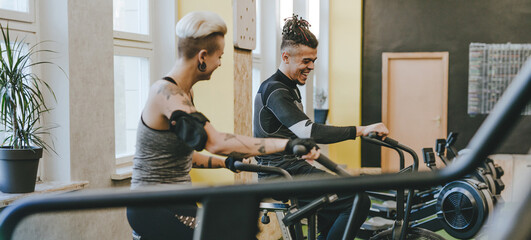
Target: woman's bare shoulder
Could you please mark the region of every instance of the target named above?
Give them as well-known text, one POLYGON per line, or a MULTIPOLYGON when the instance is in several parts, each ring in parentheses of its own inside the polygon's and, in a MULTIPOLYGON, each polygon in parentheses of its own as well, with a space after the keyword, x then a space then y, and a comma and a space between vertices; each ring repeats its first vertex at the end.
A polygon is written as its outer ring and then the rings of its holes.
POLYGON ((184 111, 189 113, 196 111, 191 101, 190 96, 183 91, 180 87, 170 82, 163 80, 158 80, 151 86, 149 101, 151 101, 160 107, 164 115, 170 114, 174 111, 179 110, 184 111))

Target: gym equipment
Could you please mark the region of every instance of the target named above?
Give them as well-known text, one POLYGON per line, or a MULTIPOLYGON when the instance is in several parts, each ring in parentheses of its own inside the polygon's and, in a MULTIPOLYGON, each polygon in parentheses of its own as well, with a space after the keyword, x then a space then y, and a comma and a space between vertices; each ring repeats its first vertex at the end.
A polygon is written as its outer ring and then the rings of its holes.
MULTIPOLYGON (((521 111, 531 99, 531 60, 529 60, 521 70, 466 147, 471 149, 471 153, 463 155, 459 161, 439 171, 402 174, 384 174, 377 176, 367 176, 287 182, 282 184, 269 183, 231 186, 207 187, 197 187, 160 190, 145 190, 136 192, 112 189, 106 190, 92 190, 22 199, 4 209, 0 214, 0 238, 4 240, 12 239, 15 228, 24 218, 35 213, 131 206, 148 206, 154 204, 171 204, 198 201, 203 203, 203 210, 200 216, 203 218, 195 232, 197 239, 219 239, 220 233, 225 234, 224 239, 239 240, 252 239, 257 229, 255 222, 258 216, 259 199, 270 196, 285 196, 310 193, 319 194, 363 191, 368 190, 380 190, 393 187, 398 188, 420 188, 439 185, 462 177, 476 169, 500 142, 504 140, 515 125, 516 120, 519 119, 521 111), (225 221, 228 214, 232 216, 231 221, 225 221)), ((529 209, 531 209, 531 193, 526 195, 516 212, 498 222, 501 228, 495 239, 508 240, 524 240, 531 239, 531 232, 529 228, 529 209), (502 224, 509 221, 510 225, 502 224)))
MULTIPOLYGON (((316 239, 317 230, 316 227, 316 212, 324 206, 338 200, 337 194, 326 194, 300 208, 297 198, 293 197, 289 198, 291 204, 281 203, 268 203, 264 202, 260 203, 260 210, 262 214, 261 221, 264 225, 270 223, 269 212, 274 212, 280 226, 282 235, 284 240, 298 239, 303 239, 301 220, 305 218, 308 220, 308 226, 307 239, 312 240, 316 239)), ((292 176, 285 170, 281 168, 275 167, 235 162, 235 168, 240 171, 261 172, 273 173, 281 176, 292 181, 292 176)), ((330 160, 326 156, 322 155, 316 161, 329 170, 340 176, 350 176, 348 172, 330 160)), ((299 145, 294 148, 293 152, 306 152, 303 146, 299 145)), ((347 229, 350 229, 350 223, 347 223, 347 229)), ((351 217, 354 215, 354 209, 351 213, 351 217)))
POLYGON ((447 184, 442 188, 438 198, 436 207, 437 211, 437 217, 441 222, 445 231, 455 238, 464 239, 468 239, 476 235, 485 222, 489 214, 493 212, 494 204, 493 198, 486 185, 474 179, 466 178, 459 180, 453 181, 447 184))
MULTIPOLYGON (((467 177, 476 179, 486 184, 493 195, 496 195, 498 200, 502 199, 498 196, 501 192, 506 187, 501 179, 504 173, 502 167, 494 163, 492 159, 486 158, 485 162, 484 162, 478 167, 476 171, 467 176, 467 177)), ((465 154, 471 150, 467 149, 463 149, 459 151, 453 146, 457 140, 458 134, 453 132, 450 132, 446 140, 444 139, 437 139, 436 144, 437 154, 446 165, 451 162, 449 157, 445 155, 445 150, 446 148, 455 160, 459 155, 465 154), (444 144, 444 147, 440 146, 444 144)))
MULTIPOLYGON (((501 191, 505 188, 504 182, 500 179, 503 174, 503 170, 500 166, 496 166, 491 159, 487 158, 475 171, 461 179, 450 182, 443 186, 438 196, 436 206, 437 218, 440 222, 445 230, 453 237, 461 239, 467 239, 476 235, 487 220, 487 218, 493 211, 495 205, 503 201, 500 195, 501 191)), ((442 139, 437 139, 436 144, 437 154, 445 164, 449 163, 449 157, 444 155, 444 148, 455 157, 452 159, 456 159, 460 156, 468 154, 469 150, 463 150, 459 151, 453 146, 457 139, 458 134, 451 132, 446 140, 442 139), (439 147, 444 143, 445 148, 439 147)), ((451 160, 452 162, 460 160, 451 160)))
MULTIPOLYGON (((263 224, 267 224, 271 221, 268 215, 269 212, 274 212, 279 223, 282 235, 284 240, 300 239, 304 239, 302 228, 301 219, 306 217, 308 220, 308 233, 307 235, 309 240, 314 240, 316 231, 315 226, 315 214, 322 205, 335 201, 338 196, 334 194, 335 198, 331 196, 322 197, 300 209, 298 201, 296 197, 290 197, 289 200, 291 204, 263 202, 260 203, 260 210, 262 214, 261 221, 263 224)), ((288 180, 292 180, 292 176, 285 170, 281 168, 275 167, 250 164, 239 162, 235 162, 234 165, 236 169, 240 171, 259 172, 271 173, 280 175, 288 180)), ((298 146, 296 146, 293 151, 296 152, 306 152, 298 146)))
MULTIPOLYGON (((361 237, 367 237, 367 232, 371 235, 370 240, 391 239, 429 239, 440 240, 444 238, 429 230, 423 229, 417 226, 410 226, 412 211, 413 199, 416 194, 414 189, 408 189, 405 207, 404 210, 404 190, 399 188, 395 194, 385 194, 374 192, 368 192, 374 196, 383 196, 387 199, 395 197, 396 202, 389 201, 383 202, 385 206, 374 204, 373 208, 380 209, 385 209, 386 217, 395 220, 391 221, 385 219, 373 217, 362 226, 365 231, 361 237)), ((378 145, 391 148, 397 151, 400 158, 400 163, 401 169, 398 173, 413 172, 418 171, 418 157, 414 151, 408 147, 399 143, 399 142, 388 137, 383 140, 375 134, 370 134, 362 139, 378 145), (404 164, 404 157, 402 151, 408 152, 413 157, 413 164, 405 169, 404 164)))
MULTIPOLYGON (((475 236, 486 221, 488 215, 492 212, 495 205, 502 201, 499 195, 504 188, 503 182, 499 179, 503 174, 503 168, 495 165, 492 160, 487 158, 485 162, 472 173, 459 180, 450 182, 442 186, 422 190, 414 193, 412 203, 410 227, 424 228, 433 231, 437 231, 443 228, 452 236, 461 239, 465 239, 475 236)), ((390 224, 388 220, 396 218, 397 203, 391 200, 400 196, 393 192, 369 192, 376 199, 384 200, 383 204, 372 204, 370 216, 380 218, 364 223, 364 228, 372 231, 379 230, 390 224)), ((457 140, 458 134, 451 132, 446 139, 437 139, 436 144, 437 154, 444 164, 449 164, 450 161, 444 150, 448 150, 452 159, 467 152, 463 150, 459 151, 453 146, 457 140)), ((435 154, 432 148, 424 148, 422 151, 425 165, 432 170, 436 170, 435 154)), ((401 173, 403 170, 403 155, 399 154, 401 163, 401 173)))

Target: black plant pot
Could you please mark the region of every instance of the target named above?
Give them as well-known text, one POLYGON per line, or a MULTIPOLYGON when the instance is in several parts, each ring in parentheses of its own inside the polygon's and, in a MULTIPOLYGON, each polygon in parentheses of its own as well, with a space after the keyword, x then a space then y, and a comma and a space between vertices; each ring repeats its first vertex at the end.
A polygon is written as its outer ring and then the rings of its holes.
POLYGON ((317 123, 325 124, 326 122, 327 117, 329 110, 330 109, 314 109, 314 121, 317 123))
POLYGON ((42 156, 42 148, 13 149, 9 147, 0 147, 0 191, 4 193, 24 193, 33 192, 35 188, 36 179, 39 160, 42 156))

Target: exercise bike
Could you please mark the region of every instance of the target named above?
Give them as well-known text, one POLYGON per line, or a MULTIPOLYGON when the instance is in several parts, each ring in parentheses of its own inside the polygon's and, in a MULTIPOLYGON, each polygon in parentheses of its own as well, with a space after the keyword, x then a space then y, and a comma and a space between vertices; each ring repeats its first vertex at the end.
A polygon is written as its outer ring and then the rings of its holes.
MULTIPOLYGON (((397 189, 395 193, 391 192, 367 192, 375 199, 385 200, 383 204, 373 203, 370 214, 371 218, 365 222, 360 233, 359 237, 372 239, 433 239, 440 240, 444 238, 429 230, 412 224, 412 219, 418 211, 430 211, 425 208, 418 208, 417 203, 425 201, 429 201, 433 202, 433 193, 439 190, 430 188, 417 192, 413 189, 407 189, 407 198, 403 189, 397 189)), ((366 137, 361 137, 365 141, 395 150, 399 154, 400 168, 399 174, 418 171, 418 166, 419 162, 418 157, 412 149, 390 138, 381 139, 380 137, 374 134, 370 134, 366 137), (413 160, 413 164, 407 167, 405 167, 403 150, 412 156, 413 160)))
MULTIPOLYGON (((298 199, 294 197, 289 197, 289 205, 287 200, 282 200, 282 203, 272 202, 260 202, 260 209, 262 216, 260 221, 264 224, 270 224, 270 218, 268 213, 273 212, 278 220, 282 236, 284 240, 290 240, 294 239, 299 240, 304 238, 301 221, 305 217, 308 221, 308 231, 307 235, 309 240, 314 240, 316 231, 315 226, 315 214, 319 208, 328 203, 334 202, 337 198, 337 195, 331 194, 322 197, 300 209, 299 206, 298 199)), ((239 162, 235 162, 235 168, 240 171, 272 173, 283 177, 288 180, 293 180, 292 176, 285 170, 278 167, 264 166, 239 162)))
MULTIPOLYGON (((315 240, 317 236, 316 221, 317 211, 328 204, 335 202, 339 197, 335 194, 327 194, 317 198, 308 204, 302 207, 300 206, 296 197, 289 197, 289 205, 286 200, 282 203, 272 202, 260 202, 260 210, 262 214, 260 221, 264 224, 268 224, 270 220, 268 213, 273 212, 277 219, 281 230, 282 236, 284 240, 290 240, 294 239, 299 240, 306 239, 311 240, 315 240), (301 220, 307 219, 307 226, 308 230, 305 238, 303 233, 301 220)), ((257 172, 272 173, 283 177, 288 180, 293 180, 292 176, 284 169, 277 167, 265 166, 253 164, 249 164, 240 162, 235 162, 235 169, 242 171, 257 172)), ((323 155, 322 154, 316 161, 329 170, 338 175, 346 176, 350 174, 323 155)), ((351 218, 354 216, 356 203, 354 203, 351 213, 351 218)), ((347 229, 350 229, 350 223, 347 223, 347 229)), ((356 196, 353 201, 356 202, 357 198, 356 196)))

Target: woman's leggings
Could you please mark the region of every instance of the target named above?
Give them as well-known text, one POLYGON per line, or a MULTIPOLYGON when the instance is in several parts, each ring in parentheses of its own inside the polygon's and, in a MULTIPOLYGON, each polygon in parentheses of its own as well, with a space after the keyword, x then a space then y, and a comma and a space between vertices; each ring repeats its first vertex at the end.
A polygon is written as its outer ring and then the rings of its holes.
POLYGON ((193 235, 195 226, 191 220, 196 217, 197 207, 195 204, 187 204, 187 205, 151 207, 127 207, 127 217, 130 225, 136 234, 140 235, 142 240, 150 240, 183 239, 193 239, 193 235))

